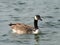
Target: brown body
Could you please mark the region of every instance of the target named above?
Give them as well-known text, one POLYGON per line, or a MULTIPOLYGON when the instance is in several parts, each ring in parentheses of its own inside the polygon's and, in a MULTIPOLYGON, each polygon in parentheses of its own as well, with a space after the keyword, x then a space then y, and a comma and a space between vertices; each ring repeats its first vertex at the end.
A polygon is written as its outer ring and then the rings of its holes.
POLYGON ((24 34, 28 33, 28 34, 32 33, 32 29, 33 31, 34 29, 35 28, 29 25, 26 25, 22 23, 17 23, 13 25, 12 23, 11 29, 12 27, 12 31, 13 29, 17 31, 15 32, 19 34, 24 34))

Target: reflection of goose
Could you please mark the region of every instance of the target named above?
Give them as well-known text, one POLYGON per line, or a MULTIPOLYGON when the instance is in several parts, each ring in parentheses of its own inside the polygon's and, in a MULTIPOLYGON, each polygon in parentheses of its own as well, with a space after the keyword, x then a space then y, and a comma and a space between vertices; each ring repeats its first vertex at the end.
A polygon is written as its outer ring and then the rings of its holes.
POLYGON ((40 35, 39 34, 35 34, 34 36, 35 42, 36 40, 35 45, 41 45, 39 44, 40 42, 40 35))
POLYGON ((34 27, 32 27, 32 26, 21 23, 16 23, 14 24, 10 23, 9 26, 11 26, 13 33, 22 34, 32 34, 30 33, 35 34, 37 34, 39 31, 38 24, 38 20, 41 20, 42 21, 41 17, 38 15, 37 14, 34 18, 34 27))
POLYGON ((36 42, 39 42, 39 35, 37 34, 35 34, 35 38, 36 42))

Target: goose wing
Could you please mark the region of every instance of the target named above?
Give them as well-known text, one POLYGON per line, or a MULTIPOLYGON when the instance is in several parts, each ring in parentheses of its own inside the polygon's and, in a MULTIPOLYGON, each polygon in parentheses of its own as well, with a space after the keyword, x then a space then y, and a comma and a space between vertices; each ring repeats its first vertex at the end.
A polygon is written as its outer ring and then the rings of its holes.
POLYGON ((16 24, 11 26, 12 28, 13 29, 22 31, 29 32, 33 30, 35 28, 32 26, 21 23, 16 23, 16 24))

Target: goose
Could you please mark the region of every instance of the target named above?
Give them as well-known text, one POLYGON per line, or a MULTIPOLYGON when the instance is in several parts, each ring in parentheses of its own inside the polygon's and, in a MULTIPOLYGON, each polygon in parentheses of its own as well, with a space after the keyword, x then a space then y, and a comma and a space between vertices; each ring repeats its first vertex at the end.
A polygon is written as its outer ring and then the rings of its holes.
POLYGON ((34 27, 29 25, 27 25, 23 23, 13 23, 15 24, 11 23, 8 25, 10 26, 13 33, 20 34, 38 34, 39 32, 38 24, 38 20, 41 20, 42 21, 41 17, 39 16, 41 15, 35 15, 34 20, 34 27))

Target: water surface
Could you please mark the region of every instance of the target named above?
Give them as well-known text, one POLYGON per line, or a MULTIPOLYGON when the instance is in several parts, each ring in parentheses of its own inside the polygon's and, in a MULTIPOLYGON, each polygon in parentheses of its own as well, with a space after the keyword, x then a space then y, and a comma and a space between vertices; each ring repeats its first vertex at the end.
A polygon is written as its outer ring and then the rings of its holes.
POLYGON ((0 0, 0 45, 60 45, 60 0, 0 0), (11 33, 11 28, 7 25, 10 23, 15 23, 19 22, 31 25, 33 25, 33 20, 34 18, 33 17, 38 14, 42 17, 43 21, 39 21, 39 23, 38 23, 41 33, 37 35, 28 34, 24 35, 20 35, 14 34, 11 33))

